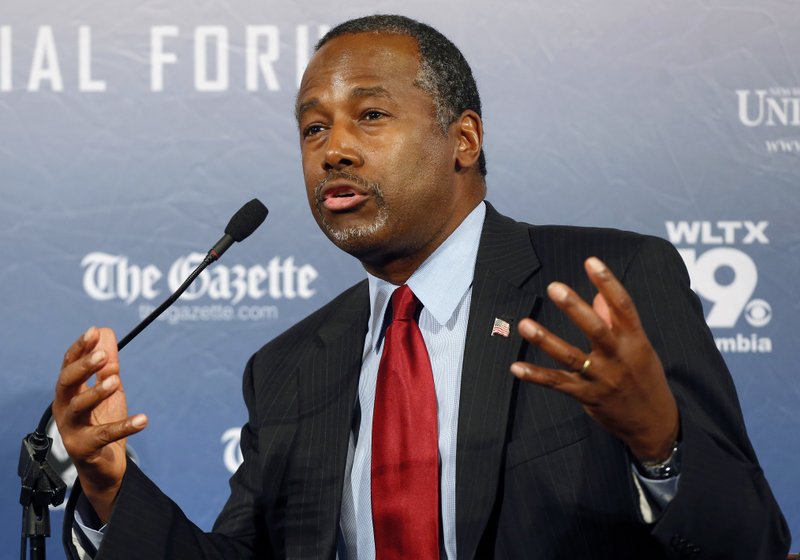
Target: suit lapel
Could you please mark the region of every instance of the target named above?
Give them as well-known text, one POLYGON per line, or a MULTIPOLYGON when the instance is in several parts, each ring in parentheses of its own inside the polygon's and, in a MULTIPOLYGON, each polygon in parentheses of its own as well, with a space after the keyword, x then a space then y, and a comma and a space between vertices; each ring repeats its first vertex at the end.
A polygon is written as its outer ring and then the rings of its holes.
POLYGON ((332 558, 335 552, 343 482, 350 430, 356 397, 369 312, 368 287, 364 281, 352 291, 321 325, 314 340, 310 341, 308 353, 298 368, 299 425, 288 475, 289 485, 287 509, 286 548, 288 558, 332 558))
POLYGON ((458 427, 456 482, 456 525, 457 553, 460 558, 473 558, 496 500, 514 380, 509 371, 510 364, 519 358, 524 342, 517 332, 516 325, 519 320, 532 315, 542 300, 538 295, 524 289, 525 283, 539 269, 539 262, 533 250, 527 227, 500 216, 487 202, 487 213, 477 258, 462 374, 458 427), (510 323, 509 337, 490 336, 495 317, 510 323))

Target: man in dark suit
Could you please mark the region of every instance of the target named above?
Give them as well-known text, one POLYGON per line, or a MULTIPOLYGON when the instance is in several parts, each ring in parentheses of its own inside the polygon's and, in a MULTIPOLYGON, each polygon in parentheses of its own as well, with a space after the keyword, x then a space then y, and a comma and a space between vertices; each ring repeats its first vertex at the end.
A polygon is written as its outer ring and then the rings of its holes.
POLYGON ((713 342, 679 256, 666 241, 619 231, 520 224, 498 214, 484 199, 486 188, 479 98, 469 67, 457 49, 435 30, 406 18, 374 15, 335 27, 321 42, 304 75, 296 104, 307 193, 314 216, 330 240, 360 260, 370 276, 262 348, 247 364, 243 388, 250 418, 242 433, 243 464, 231 481, 231 495, 211 534, 203 533, 124 456, 124 439, 146 427, 145 415, 128 415, 111 331, 92 328, 67 351, 53 409, 66 446, 76 464, 84 498, 71 498, 70 513, 80 499, 80 529, 68 515, 65 537, 72 553, 94 524, 105 524, 98 558, 333 558, 401 557, 406 542, 378 543, 370 448, 382 444, 371 435, 384 409, 376 396, 382 353, 392 325, 389 299, 397 286, 408 285, 423 306, 415 318, 430 357, 438 422, 438 542, 442 558, 781 558, 788 547, 788 531, 748 441, 732 381, 713 342), (92 389, 84 383, 94 374, 98 381, 92 389))

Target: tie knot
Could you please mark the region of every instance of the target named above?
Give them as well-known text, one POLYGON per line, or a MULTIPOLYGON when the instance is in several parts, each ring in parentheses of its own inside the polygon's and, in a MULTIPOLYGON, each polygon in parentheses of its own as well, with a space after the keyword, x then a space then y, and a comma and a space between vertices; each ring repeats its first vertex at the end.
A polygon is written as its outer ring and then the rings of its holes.
POLYGON ((415 313, 420 303, 407 284, 402 286, 393 291, 392 298, 392 320, 398 320, 413 321, 415 313))

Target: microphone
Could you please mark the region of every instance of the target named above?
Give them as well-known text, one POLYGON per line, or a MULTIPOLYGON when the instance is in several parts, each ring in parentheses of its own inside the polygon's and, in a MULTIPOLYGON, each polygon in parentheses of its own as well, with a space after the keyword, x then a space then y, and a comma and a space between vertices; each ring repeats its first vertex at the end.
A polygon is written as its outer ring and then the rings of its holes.
MULTIPOLYGON (((26 539, 30 542, 31 560, 44 558, 46 537, 50 535, 49 505, 58 506, 65 498, 66 485, 46 460, 53 440, 46 435, 47 424, 52 416, 52 402, 43 414, 35 431, 23 438, 18 467, 18 472, 22 486, 19 503, 23 506, 23 523, 21 553, 24 559, 26 539)), ((209 251, 203 261, 187 278, 177 290, 121 340, 117 343, 120 350, 174 303, 207 266, 219 259, 232 244, 243 240, 253 233, 267 217, 268 209, 257 199, 252 199, 237 211, 226 226, 224 235, 209 251)))
POLYGON ((252 199, 236 212, 229 222, 224 231, 224 235, 211 249, 208 254, 213 257, 213 260, 218 260, 227 249, 235 242, 239 242, 243 240, 253 233, 263 222, 267 216, 269 210, 257 199, 252 199))

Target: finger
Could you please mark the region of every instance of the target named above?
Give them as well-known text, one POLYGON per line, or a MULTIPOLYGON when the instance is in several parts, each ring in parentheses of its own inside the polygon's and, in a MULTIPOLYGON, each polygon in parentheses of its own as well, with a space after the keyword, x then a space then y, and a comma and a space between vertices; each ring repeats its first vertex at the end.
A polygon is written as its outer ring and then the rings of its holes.
POLYGON ((105 366, 108 358, 107 353, 103 350, 97 350, 87 355, 63 368, 59 376, 56 386, 56 399, 69 399, 81 391, 83 385, 96 371, 105 366))
POLYGON ((91 351, 99 340, 99 333, 97 328, 92 326, 73 343, 65 353, 62 363, 62 368, 67 366, 84 355, 87 352, 91 351))
POLYGON ((582 394, 582 385, 585 381, 581 376, 561 370, 540 367, 534 364, 526 362, 516 362, 511 365, 510 370, 516 377, 524 381, 551 388, 571 396, 577 398, 582 394))
POLYGON ((599 293, 594 297, 592 306, 595 312, 606 324, 610 328, 612 327, 611 312, 605 299, 602 294, 599 293))
POLYGON ((67 433, 62 432, 63 442, 72 460, 88 460, 109 445, 124 439, 145 429, 148 423, 148 417, 142 413, 118 421, 97 425, 84 427, 79 430, 71 430, 67 433))
POLYGON ((620 327, 624 330, 631 330, 640 328, 640 321, 634 304, 627 291, 603 262, 595 257, 590 257, 585 262, 585 269, 589 278, 603 296, 608 307, 611 320, 616 327, 620 327))
POLYGON ((92 409, 104 400, 116 392, 121 386, 121 382, 118 375, 114 375, 109 377, 98 383, 93 387, 82 392, 73 397, 70 402, 70 408, 73 414, 82 414, 92 409))
POLYGON ((568 343, 531 319, 527 318, 519 322, 518 329, 523 338, 536 345, 552 358, 564 365, 566 369, 573 371, 577 371, 581 369, 587 358, 587 354, 578 348, 568 343))
POLYGON ((148 420, 147 416, 143 414, 138 414, 120 421, 104 424, 91 428, 95 441, 98 442, 97 448, 99 448, 123 439, 141 431, 147 426, 148 420))
POLYGON ((119 373, 119 360, 116 336, 113 330, 108 328, 98 328, 99 337, 97 345, 97 349, 103 350, 107 356, 106 363, 95 373, 99 382, 111 376, 119 373))
POLYGON ((600 347, 611 352, 616 346, 616 338, 605 319, 598 315, 594 308, 587 303, 573 290, 568 286, 560 282, 552 282, 547 288, 548 295, 551 299, 581 330, 591 342, 593 347, 600 347))

